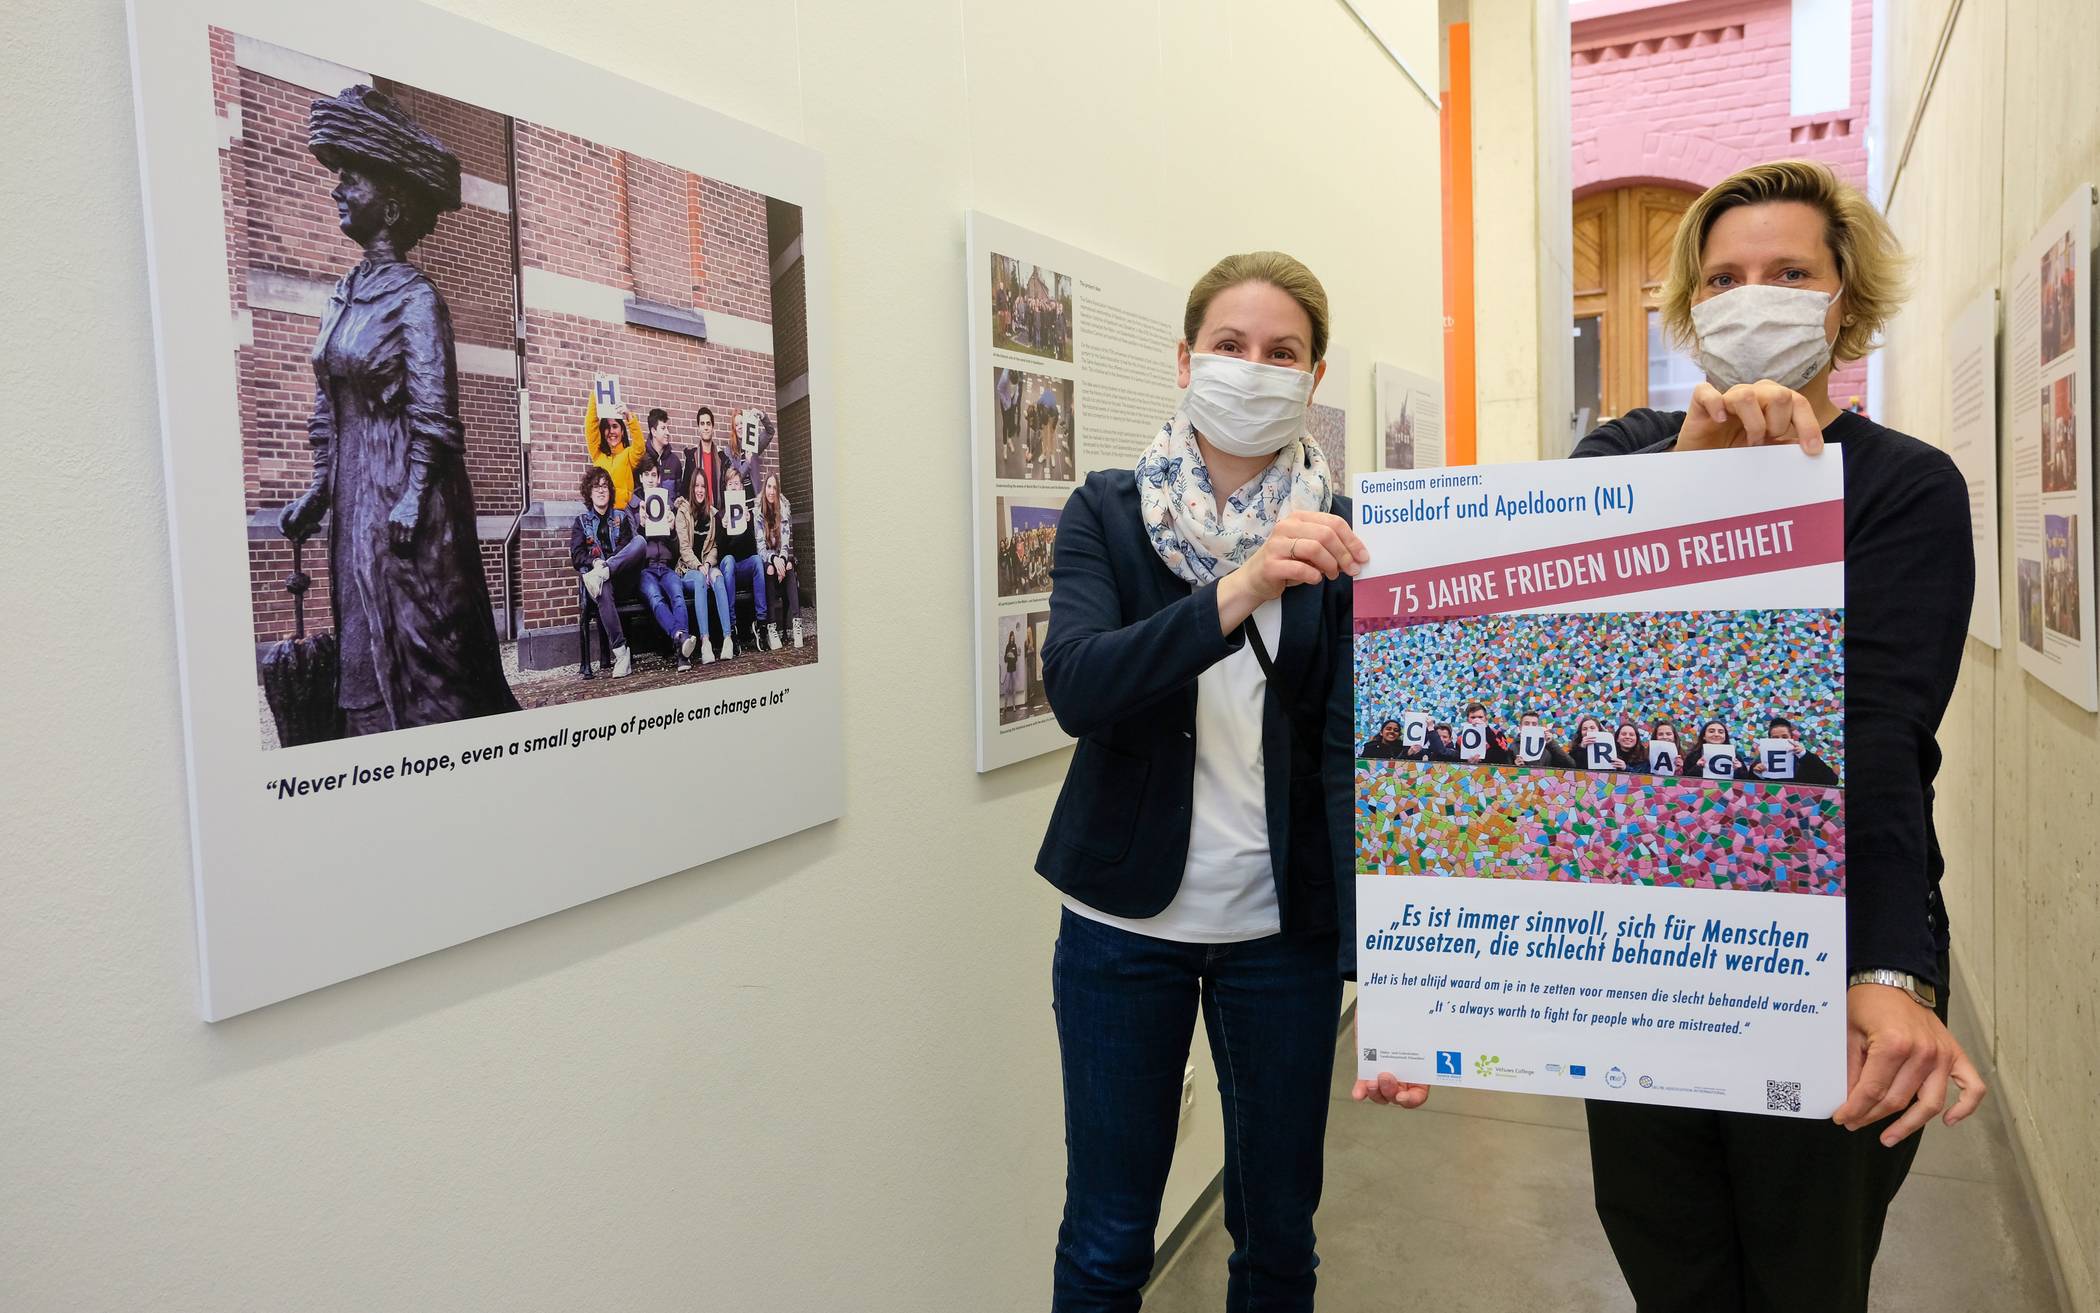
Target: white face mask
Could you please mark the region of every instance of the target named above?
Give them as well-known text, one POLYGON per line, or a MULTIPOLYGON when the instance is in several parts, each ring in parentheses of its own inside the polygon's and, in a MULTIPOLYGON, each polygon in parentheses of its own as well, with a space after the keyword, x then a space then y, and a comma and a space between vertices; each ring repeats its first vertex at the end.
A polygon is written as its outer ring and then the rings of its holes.
POLYGON ((1813 379, 1830 360, 1833 345, 1826 333, 1827 311, 1836 294, 1784 286, 1752 284, 1734 288, 1692 307, 1691 316, 1696 338, 1695 358, 1712 385, 1723 391, 1738 385, 1767 379, 1796 391, 1813 379))
POLYGON ((1190 383, 1181 408, 1198 432, 1222 452, 1248 458, 1271 456, 1305 432, 1307 407, 1316 381, 1311 372, 1212 354, 1191 354, 1190 383))

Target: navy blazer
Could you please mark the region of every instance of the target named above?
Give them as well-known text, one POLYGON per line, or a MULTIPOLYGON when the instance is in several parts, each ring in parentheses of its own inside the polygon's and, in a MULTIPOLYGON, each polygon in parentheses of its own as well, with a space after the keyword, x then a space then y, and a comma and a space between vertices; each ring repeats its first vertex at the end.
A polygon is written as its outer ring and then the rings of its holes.
MULTIPOLYGON (((1038 856, 1037 871, 1063 893, 1112 916, 1139 918, 1160 914, 1176 895, 1185 866, 1190 835, 1198 674, 1242 646, 1244 630, 1221 636, 1216 583, 1193 588, 1161 562, 1143 525, 1134 470, 1095 471, 1069 498, 1056 531, 1048 636, 1041 651, 1045 690, 1058 723, 1079 741, 1038 856)), ((1281 636, 1265 698, 1262 730, 1267 822, 1282 930, 1293 935, 1353 927, 1354 792, 1352 639, 1353 580, 1345 574, 1321 584, 1288 586, 1282 594, 1281 636)), ((1350 500, 1337 495, 1333 513, 1349 518, 1350 500)), ((1353 966, 1353 945, 1344 939, 1343 964, 1353 966)))

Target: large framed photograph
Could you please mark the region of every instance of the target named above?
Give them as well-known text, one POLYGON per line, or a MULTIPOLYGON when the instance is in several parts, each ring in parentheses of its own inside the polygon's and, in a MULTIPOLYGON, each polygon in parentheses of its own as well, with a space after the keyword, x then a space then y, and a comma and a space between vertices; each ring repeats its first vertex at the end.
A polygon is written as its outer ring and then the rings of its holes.
POLYGON ((833 548, 820 162, 807 148, 407 0, 328 9, 234 0, 134 5, 133 42, 189 753, 204 1015, 221 1018, 715 859, 839 815, 840 767, 802 750, 837 719, 840 667, 820 632, 833 548), (689 825, 622 825, 619 861, 603 851, 608 794, 628 818, 679 814, 689 825), (712 764, 750 789, 695 789, 712 764))

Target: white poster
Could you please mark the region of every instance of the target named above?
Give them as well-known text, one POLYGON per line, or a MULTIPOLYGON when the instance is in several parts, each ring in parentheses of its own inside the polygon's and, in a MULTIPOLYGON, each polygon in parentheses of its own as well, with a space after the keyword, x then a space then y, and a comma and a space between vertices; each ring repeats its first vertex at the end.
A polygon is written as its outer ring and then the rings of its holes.
POLYGON ((1348 488, 1348 409, 1351 398, 1353 376, 1348 351, 1330 343, 1325 358, 1325 369, 1308 410, 1308 430, 1325 457, 1335 490, 1348 488))
POLYGON ((1164 282, 981 213, 969 214, 967 245, 975 544, 977 767, 990 771, 1070 744, 1051 716, 1040 665, 1058 521, 1069 495, 1089 471, 1133 467, 1180 401, 1175 356, 1183 298, 1164 282))
POLYGON ((1361 744, 1386 720, 1416 710, 1485 735, 1486 753, 1405 752, 1357 762, 1356 906, 1359 1076, 1759 1113, 1827 1118, 1843 1098, 1846 1075, 1842 450, 1815 458, 1785 447, 1484 466, 1443 474, 1362 476, 1355 509, 1373 561, 1355 583, 1355 730, 1361 744), (1532 717, 1565 747, 1526 763, 1505 747, 1510 727, 1532 717), (1653 746, 1697 743, 1678 775, 1657 768, 1653 746))
POLYGON ((1388 470, 1432 468, 1445 465, 1442 384, 1438 380, 1381 362, 1374 368, 1374 433, 1377 443, 1378 468, 1388 470))
POLYGON ((2020 661, 2023 669, 2087 711, 2100 711, 2094 628, 2094 468, 2091 405, 2091 325, 2092 187, 2078 187, 2030 243, 2015 268, 2007 309, 2007 385, 2011 390, 2009 478, 2013 481, 2013 538, 2020 661))
POLYGON ((834 553, 827 247, 819 158, 810 150, 602 70, 408 0, 371 0, 355 9, 254 0, 161 0, 132 6, 132 40, 184 705, 203 1015, 221 1019, 708 862, 840 816, 844 788, 838 754, 810 749, 835 737, 840 715, 839 654, 818 648, 814 571, 834 553), (696 552, 719 567, 682 578, 638 530, 651 517, 649 453, 699 501, 696 552), (727 536, 710 548, 708 501, 738 497, 753 508, 745 559, 726 571, 727 536), (803 358, 808 374, 780 385, 774 357, 803 358), (738 426, 762 435, 749 451, 727 445, 738 426))
POLYGON ((2001 647, 1998 462, 1998 400, 1996 383, 1997 289, 1986 288, 1958 315, 1950 326, 1948 344, 1948 451, 1963 476, 1968 489, 1976 579, 1969 629, 1970 634, 1993 648, 2001 647))

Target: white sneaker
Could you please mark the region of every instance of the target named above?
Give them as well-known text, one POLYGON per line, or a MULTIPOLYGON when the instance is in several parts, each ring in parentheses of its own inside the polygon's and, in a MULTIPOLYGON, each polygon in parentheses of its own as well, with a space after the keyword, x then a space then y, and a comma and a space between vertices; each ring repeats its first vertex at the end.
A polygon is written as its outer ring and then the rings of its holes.
POLYGON ((630 650, 625 644, 614 649, 614 661, 610 675, 614 678, 626 677, 631 674, 631 655, 630 650))
POLYGON ((599 561, 582 574, 582 581, 591 599, 595 601, 600 595, 606 575, 603 563, 599 561))
POLYGON ((721 655, 722 659, 726 661, 735 657, 736 651, 732 635, 725 633, 721 655))
POLYGON ((804 636, 802 623, 798 617, 791 622, 792 642, 797 649, 804 647, 804 636))
POLYGON ((698 648, 700 664, 704 666, 711 664, 716 660, 710 647, 703 642, 698 648))
POLYGON ((777 624, 767 624, 765 632, 765 644, 771 650, 779 650, 782 646, 782 641, 777 624))
POLYGON ((682 640, 678 645, 678 652, 681 659, 690 658, 698 644, 698 640, 694 635, 681 631, 680 636, 682 640))

